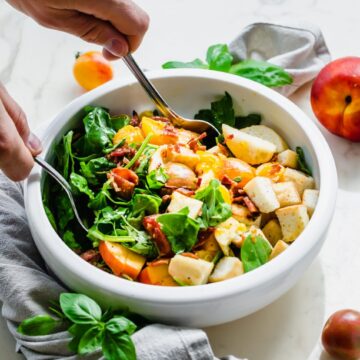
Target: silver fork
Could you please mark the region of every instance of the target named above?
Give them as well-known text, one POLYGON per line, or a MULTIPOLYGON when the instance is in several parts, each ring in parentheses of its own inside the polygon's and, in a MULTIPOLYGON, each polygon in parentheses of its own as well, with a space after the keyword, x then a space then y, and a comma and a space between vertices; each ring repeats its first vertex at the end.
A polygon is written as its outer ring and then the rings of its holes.
POLYGON ((43 159, 37 156, 38 157, 34 157, 34 161, 39 165, 54 179, 60 184, 66 193, 70 201, 71 206, 74 212, 76 218, 79 223, 83 229, 88 233, 88 229, 83 222, 76 207, 76 204, 73 196, 71 187, 67 180, 55 169, 48 163, 43 159))

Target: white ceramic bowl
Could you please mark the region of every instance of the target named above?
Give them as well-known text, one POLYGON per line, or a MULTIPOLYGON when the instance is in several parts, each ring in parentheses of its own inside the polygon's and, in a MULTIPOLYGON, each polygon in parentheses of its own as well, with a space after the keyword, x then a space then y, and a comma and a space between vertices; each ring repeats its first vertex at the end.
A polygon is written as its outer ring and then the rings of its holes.
MULTIPOLYGON (((304 147, 307 159, 313 171, 320 194, 315 212, 309 224, 297 240, 282 254, 269 263, 245 275, 222 282, 192 287, 164 287, 147 285, 128 281, 102 271, 84 261, 69 249, 52 228, 43 209, 41 197, 42 173, 39 167, 35 167, 25 187, 25 205, 31 231, 38 249, 50 268, 70 289, 91 296, 103 304, 118 307, 126 305, 133 311, 160 322, 192 326, 208 326, 223 323, 237 319, 256 311, 274 301, 292 287, 317 255, 322 245, 334 211, 337 186, 337 177, 334 161, 328 145, 318 129, 302 111, 287 99, 274 91, 256 83, 239 77, 218 72, 188 69, 190 70, 168 70, 149 72, 148 75, 175 110, 190 119, 200 108, 208 107, 215 97, 227 91, 233 96, 236 113, 260 112, 263 116, 263 123, 271 126, 285 138, 291 147, 300 146, 304 147)), ((141 88, 133 78, 111 82, 74 100, 51 122, 43 137, 44 157, 51 160, 53 144, 58 142, 63 134, 73 127, 79 120, 77 114, 85 105, 92 104, 107 107, 114 113, 131 113, 134 108, 139 112, 154 108, 141 88)))

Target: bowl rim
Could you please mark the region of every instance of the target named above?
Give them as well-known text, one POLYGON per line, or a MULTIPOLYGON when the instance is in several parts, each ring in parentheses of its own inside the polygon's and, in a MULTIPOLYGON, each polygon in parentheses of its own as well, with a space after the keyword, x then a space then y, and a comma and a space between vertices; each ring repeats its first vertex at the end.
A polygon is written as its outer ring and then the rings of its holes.
MULTIPOLYGON (((311 144, 317 160, 319 169, 319 186, 320 192, 317 206, 309 224, 295 242, 284 253, 252 272, 221 282, 195 286, 179 287, 167 287, 150 285, 129 281, 105 272, 91 265, 82 259, 65 244, 52 227, 48 220, 42 203, 41 184, 41 169, 36 165, 25 183, 25 206, 30 226, 39 235, 41 244, 49 252, 58 258, 62 265, 83 281, 89 283, 100 292, 110 292, 127 298, 163 304, 179 304, 213 301, 242 292, 247 292, 287 273, 311 251, 321 239, 326 231, 335 209, 337 186, 337 177, 335 163, 329 147, 325 139, 317 127, 302 110, 289 100, 275 91, 253 81, 230 74, 200 69, 175 69, 171 70, 158 70, 146 72, 151 80, 187 77, 207 79, 228 83, 249 89, 259 94, 284 109, 303 130, 311 144), (30 211, 35 208, 39 211, 30 211)), ((45 131, 43 136, 44 156, 48 153, 51 143, 62 126, 76 113, 83 107, 99 97, 118 88, 136 84, 136 80, 129 77, 112 81, 75 99, 54 117, 45 131)))

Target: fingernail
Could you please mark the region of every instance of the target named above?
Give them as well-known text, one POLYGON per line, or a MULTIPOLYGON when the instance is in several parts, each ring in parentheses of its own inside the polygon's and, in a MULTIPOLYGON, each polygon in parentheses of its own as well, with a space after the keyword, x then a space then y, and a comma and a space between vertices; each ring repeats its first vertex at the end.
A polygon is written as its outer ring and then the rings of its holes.
POLYGON ((107 50, 114 55, 120 57, 122 57, 126 55, 128 51, 128 46, 124 42, 117 39, 111 39, 104 46, 106 50, 107 50))
POLYGON ((42 148, 41 141, 37 138, 35 134, 31 133, 30 134, 27 141, 27 146, 32 152, 36 153, 41 152, 42 148))

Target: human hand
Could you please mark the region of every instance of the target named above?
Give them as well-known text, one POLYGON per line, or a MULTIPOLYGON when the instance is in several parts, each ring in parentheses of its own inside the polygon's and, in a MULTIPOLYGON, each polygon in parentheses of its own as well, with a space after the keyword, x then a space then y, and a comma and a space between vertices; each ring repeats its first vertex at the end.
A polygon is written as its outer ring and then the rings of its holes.
POLYGON ((46 27, 67 32, 77 36, 88 42, 94 43, 103 46, 103 50, 104 56, 110 60, 116 59, 136 50, 140 44, 149 25, 149 16, 143 10, 130 0, 6 0, 15 8, 31 17, 40 24, 46 27))
POLYGON ((11 180, 18 181, 25 179, 30 172, 34 164, 33 157, 41 152, 41 142, 30 132, 25 115, 21 108, 12 98, 0 82, 0 168, 11 180))

